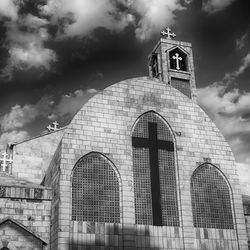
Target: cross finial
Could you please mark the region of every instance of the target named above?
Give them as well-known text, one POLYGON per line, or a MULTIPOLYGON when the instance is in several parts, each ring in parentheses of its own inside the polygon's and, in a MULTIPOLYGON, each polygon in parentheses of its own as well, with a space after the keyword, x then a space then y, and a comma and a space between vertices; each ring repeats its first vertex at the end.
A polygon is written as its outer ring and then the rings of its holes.
POLYGON ((164 29, 166 30, 161 31, 161 35, 168 39, 172 39, 172 38, 176 37, 176 34, 170 31, 172 30, 168 27, 166 28, 164 29))
POLYGON ((13 162, 13 160, 9 158, 7 158, 8 154, 5 152, 3 153, 2 154, 3 158, 0 158, 0 166, 2 167, 2 171, 6 172, 4 171, 6 171, 6 167, 13 162))
POLYGON ((49 131, 47 132, 52 132, 58 130, 59 128, 58 127, 59 123, 56 121, 55 120, 52 124, 52 125, 47 126, 46 129, 49 131))

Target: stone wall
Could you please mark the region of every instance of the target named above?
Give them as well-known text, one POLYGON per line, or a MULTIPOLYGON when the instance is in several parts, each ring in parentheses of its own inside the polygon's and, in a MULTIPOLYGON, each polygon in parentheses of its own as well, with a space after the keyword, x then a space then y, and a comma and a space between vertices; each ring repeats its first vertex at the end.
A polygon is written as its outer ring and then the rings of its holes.
POLYGON ((250 215, 246 216, 245 217, 246 227, 248 238, 249 244, 250 246, 250 215))
POLYGON ((50 249, 57 249, 58 244, 57 239, 58 241, 59 220, 59 201, 60 203, 59 195, 60 187, 59 183, 60 173, 61 153, 61 142, 60 142, 52 159, 49 167, 44 178, 43 183, 46 186, 48 186, 52 188, 52 192, 51 211, 51 230, 50 245, 50 249))
POLYGON ((51 133, 45 134, 40 136, 14 145, 12 150, 13 158, 12 174, 20 178, 28 179, 30 181, 40 184, 44 177, 45 173, 56 150, 64 132, 64 128, 59 130, 51 133))
POLYGON ((242 196, 243 200, 244 213, 245 217, 246 229, 248 238, 248 242, 249 248, 250 250, 250 196, 244 195, 242 196))
MULTIPOLYGON (((62 145, 60 171, 60 209, 58 240, 58 249, 67 250, 69 245, 77 245, 79 236, 79 245, 99 240, 96 236, 88 234, 81 225, 77 230, 75 224, 71 220, 71 178, 72 170, 78 159, 88 153, 93 151, 102 153, 112 161, 120 173, 121 179, 122 204, 121 220, 122 226, 125 230, 123 236, 133 247, 126 246, 125 249, 164 249, 163 241, 167 241, 173 247, 169 249, 183 249, 190 250, 203 248, 213 250, 222 249, 247 250, 246 228, 243 213, 241 193, 234 158, 230 148, 219 131, 203 111, 193 102, 178 91, 167 84, 156 80, 144 77, 127 80, 111 86, 88 101, 76 115, 66 130, 62 140, 62 145), (155 111, 167 121, 175 135, 177 182, 179 193, 180 226, 178 229, 180 246, 176 241, 176 237, 172 233, 173 229, 163 229, 170 232, 170 236, 162 237, 163 230, 152 226, 145 237, 131 235, 126 228, 134 228, 135 219, 134 193, 131 133, 135 122, 139 116, 150 110, 155 111), (234 224, 234 230, 221 230, 221 231, 201 229, 197 230, 193 225, 190 189, 190 179, 197 166, 208 161, 223 172, 232 189, 234 224), (147 242, 149 236, 151 244, 145 248, 141 245, 135 248, 137 240, 147 242)), ((112 240, 117 241, 117 237, 112 235, 112 240)), ((123 242, 124 246, 128 243, 123 242)))
MULTIPOLYGON (((37 234, 41 237, 48 243, 50 238, 50 224, 51 202, 48 200, 44 200, 40 201, 36 200, 31 200, 12 198, 0 198, 0 220, 7 218, 5 217, 10 217, 22 224, 26 227, 31 231, 37 234)), ((0 235, 3 235, 5 229, 0 226, 0 235)))
POLYGON ((87 249, 87 247, 97 247, 94 249, 100 249, 104 248, 117 250, 118 249, 132 249, 155 249, 153 250, 162 249, 183 249, 183 241, 182 232, 181 228, 175 227, 169 227, 163 226, 163 227, 128 224, 97 223, 91 222, 81 222, 71 221, 70 226, 70 232, 69 249, 75 250, 79 248, 82 249, 87 249))
POLYGON ((13 250, 19 249, 32 250, 44 250, 43 245, 41 241, 31 235, 31 234, 20 228, 14 224, 6 223, 0 227, 0 248, 4 247, 8 247, 8 249, 13 250))

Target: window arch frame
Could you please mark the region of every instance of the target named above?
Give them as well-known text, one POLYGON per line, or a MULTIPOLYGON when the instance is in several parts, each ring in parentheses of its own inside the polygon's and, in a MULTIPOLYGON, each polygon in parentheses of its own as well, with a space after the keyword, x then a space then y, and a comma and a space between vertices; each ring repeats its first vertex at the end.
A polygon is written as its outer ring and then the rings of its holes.
POLYGON ((235 212, 234 202, 233 191, 229 181, 228 180, 226 176, 220 168, 210 162, 205 162, 196 167, 191 176, 190 181, 190 191, 191 205, 193 220, 193 227, 196 228, 202 228, 215 229, 230 230, 234 230, 236 229, 235 212), (204 227, 199 226, 195 226, 195 219, 194 210, 193 205, 194 207, 193 196, 193 191, 192 182, 193 178, 197 172, 205 166, 207 165, 212 166, 214 170, 218 172, 219 175, 223 178, 224 184, 226 184, 229 195, 231 212, 232 220, 232 228, 218 227, 212 227, 208 226, 204 227))
MULTIPOLYGON (((79 162, 84 158, 96 154, 102 158, 107 162, 114 172, 117 178, 119 186, 119 222, 117 223, 123 223, 123 209, 122 186, 122 181, 120 173, 118 169, 114 163, 108 157, 102 153, 97 151, 92 151, 85 154, 78 159, 74 165, 71 171, 70 182, 70 189, 71 197, 70 201, 71 207, 70 213, 71 217, 71 221, 76 221, 78 220, 73 220, 73 179, 74 171, 79 162)), ((111 222, 105 222, 105 221, 102 223, 113 223, 111 222)), ((94 222, 101 223, 103 222, 94 221, 94 222)), ((93 222, 91 221, 86 221, 89 222, 93 222)))
MULTIPOLYGON (((180 181, 178 160, 177 144, 176 135, 179 135, 173 131, 172 127, 169 123, 162 115, 157 112, 153 110, 148 110, 148 111, 141 113, 135 120, 130 131, 132 153, 133 151, 132 139, 134 131, 138 123, 144 115, 145 115, 151 112, 161 120, 168 129, 172 137, 172 139, 174 146, 174 164, 175 174, 176 198, 177 202, 178 218, 178 226, 176 227, 182 227, 182 211, 181 207, 182 207, 181 203, 180 194, 180 181)), ((134 196, 135 196, 134 173, 133 152, 132 154, 132 165, 133 185, 133 190, 134 196)), ((135 224, 139 224, 136 221, 135 222, 135 224)), ((148 225, 154 225, 155 226, 153 223, 148 225)), ((136 210, 135 212, 135 217, 136 215, 136 210)), ((134 197, 134 202, 135 200, 135 198, 134 197)))

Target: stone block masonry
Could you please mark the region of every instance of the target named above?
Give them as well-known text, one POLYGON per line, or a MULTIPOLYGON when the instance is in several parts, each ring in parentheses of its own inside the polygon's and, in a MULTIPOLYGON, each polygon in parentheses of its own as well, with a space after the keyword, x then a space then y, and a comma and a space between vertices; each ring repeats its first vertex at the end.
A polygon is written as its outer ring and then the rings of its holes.
POLYGON ((20 178, 24 178, 35 183, 40 184, 42 181, 49 165, 60 141, 64 132, 64 129, 61 129, 54 132, 45 134, 29 140, 15 144, 11 148, 11 152, 10 152, 13 156, 13 165, 11 174, 15 176, 20 178))

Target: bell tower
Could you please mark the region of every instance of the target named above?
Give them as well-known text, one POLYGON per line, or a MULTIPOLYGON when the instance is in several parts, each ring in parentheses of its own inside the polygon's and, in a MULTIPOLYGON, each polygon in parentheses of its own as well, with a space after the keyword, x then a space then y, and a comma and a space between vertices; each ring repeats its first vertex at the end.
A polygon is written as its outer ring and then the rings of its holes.
POLYGON ((152 51, 149 57, 149 76, 156 78, 169 84, 178 90, 191 99, 196 100, 196 88, 194 70, 193 60, 192 47, 191 43, 173 40, 176 36, 171 30, 170 28, 167 28, 161 32, 162 37, 152 51))

